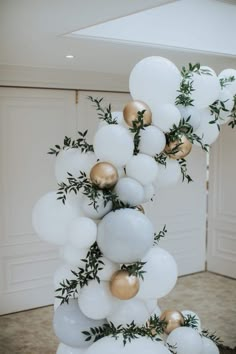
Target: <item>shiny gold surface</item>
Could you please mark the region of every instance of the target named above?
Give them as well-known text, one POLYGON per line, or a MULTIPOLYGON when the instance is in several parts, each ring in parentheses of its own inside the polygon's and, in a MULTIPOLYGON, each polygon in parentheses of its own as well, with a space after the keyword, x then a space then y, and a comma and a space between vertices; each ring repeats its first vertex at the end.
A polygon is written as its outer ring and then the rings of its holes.
POLYGON ((136 119, 137 121, 138 113, 140 111, 146 110, 145 111, 143 118, 144 125, 150 125, 152 122, 152 114, 150 108, 144 102, 140 101, 136 100, 138 101, 130 101, 124 108, 123 113, 124 119, 127 125, 131 127, 133 127, 133 123, 136 119))
POLYGON ((176 140, 166 145, 164 150, 170 158, 177 160, 185 157, 190 153, 192 148, 192 143, 185 137, 187 136, 182 135, 179 140, 176 140), (177 152, 170 153, 176 149, 177 152))
POLYGON ((98 188, 103 189, 108 189, 114 187, 118 180, 118 173, 116 168, 111 163, 105 162, 98 162, 98 163, 94 165, 90 172, 90 178, 93 184, 97 186, 98 188))
POLYGON ((174 310, 166 310, 161 314, 160 319, 161 321, 165 321, 166 325, 165 329, 164 327, 164 332, 167 334, 171 333, 173 330, 179 327, 184 324, 184 318, 180 311, 174 310))
POLYGON ((139 279, 135 276, 129 275, 128 271, 124 270, 118 270, 118 271, 114 273, 111 279, 110 284, 110 288, 112 295, 122 300, 127 300, 132 298, 138 293, 139 289, 139 279))

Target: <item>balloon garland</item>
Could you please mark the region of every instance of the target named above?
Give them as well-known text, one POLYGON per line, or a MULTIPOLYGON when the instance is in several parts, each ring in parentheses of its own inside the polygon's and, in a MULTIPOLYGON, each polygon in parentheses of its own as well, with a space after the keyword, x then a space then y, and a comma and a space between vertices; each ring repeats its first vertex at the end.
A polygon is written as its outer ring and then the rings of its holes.
POLYGON ((59 303, 55 302, 54 331, 61 342, 56 354, 151 353, 166 354, 170 353, 183 354, 218 354, 219 337, 202 329, 199 317, 191 311, 166 310, 161 312, 156 301, 170 292, 177 282, 177 265, 172 255, 157 244, 167 233, 166 227, 156 234, 152 225, 141 204, 153 200, 155 189, 176 183, 182 174, 183 181, 191 182, 185 158, 195 144, 205 150, 217 139, 221 125, 227 123, 233 128, 236 124, 236 70, 230 69, 224 70, 219 76, 209 67, 190 64, 180 72, 173 63, 163 57, 148 57, 136 64, 130 75, 130 90, 133 100, 125 105, 123 112, 112 112, 111 105, 103 108, 102 99, 87 97, 95 105, 100 123, 92 145, 86 141, 87 131, 78 133, 79 137, 75 140, 65 137, 63 146, 55 145, 48 153, 56 155, 55 172, 59 187, 57 192, 49 192, 38 201, 33 210, 33 225, 39 237, 61 247, 61 256, 65 263, 55 272, 54 283, 59 303))

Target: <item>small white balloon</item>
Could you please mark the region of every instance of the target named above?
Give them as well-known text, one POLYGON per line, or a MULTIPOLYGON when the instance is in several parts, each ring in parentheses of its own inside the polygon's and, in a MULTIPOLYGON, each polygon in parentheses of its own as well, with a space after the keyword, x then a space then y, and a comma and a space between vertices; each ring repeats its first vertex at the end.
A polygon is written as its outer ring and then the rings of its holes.
POLYGON ((121 177, 115 187, 115 192, 120 200, 124 203, 128 203, 131 206, 135 206, 143 202, 144 196, 144 189, 142 185, 134 179, 129 177, 123 177, 122 179, 121 177))
POLYGON ((89 249, 87 248, 81 248, 79 249, 69 244, 65 244, 61 249, 61 256, 64 260, 67 263, 72 266, 81 267, 85 266, 84 265, 84 261, 83 263, 82 259, 85 259, 89 249))
POLYGON ((53 281, 55 290, 57 288, 59 288, 61 282, 66 279, 71 280, 77 279, 76 278, 76 277, 72 272, 71 270, 73 270, 71 266, 67 264, 61 264, 57 269, 54 274, 53 281))
POLYGON ((105 281, 109 281, 114 273, 118 270, 120 269, 120 268, 119 264, 115 263, 111 261, 105 257, 103 255, 100 260, 104 263, 100 265, 101 270, 99 270, 98 275, 100 279, 101 280, 105 281))
POLYGON ((171 254, 165 250, 161 248, 156 246, 156 247, 151 248, 144 258, 143 256, 142 262, 146 262, 144 265, 143 269, 145 272, 144 280, 140 282, 140 288, 137 297, 146 299, 151 298, 160 298, 168 294, 172 290, 176 283, 178 274, 176 262, 171 254))
POLYGON ((153 226, 149 219, 139 211, 125 208, 108 213, 99 224, 98 229, 98 235, 97 239, 98 245, 105 257, 116 263, 132 263, 141 259, 152 246, 154 238, 154 231, 153 226))
POLYGON ((62 343, 60 343, 57 350, 56 354, 85 354, 85 349, 81 348, 77 348, 68 346, 62 343))
POLYGON ((55 167, 55 172, 56 178, 58 183, 60 183, 67 180, 68 176, 68 172, 75 177, 79 177, 81 171, 89 175, 90 171, 92 167, 96 162, 97 158, 93 152, 81 152, 81 150, 76 148, 73 148, 65 150, 60 151, 60 152, 56 158, 55 167))
POLYGON ((171 332, 167 338, 166 342, 170 345, 175 346, 175 344, 177 348, 176 351, 177 354, 202 354, 203 345, 202 343, 202 339, 200 335, 195 329, 188 327, 178 327, 171 332))
POLYGON ((143 154, 140 154, 133 156, 128 162, 126 166, 126 172, 127 176, 133 178, 139 182, 143 185, 146 185, 152 183, 156 178, 158 174, 158 165, 155 160, 151 157, 147 155, 143 154))
POLYGON ((109 283, 102 281, 99 283, 95 280, 91 280, 88 285, 82 288, 80 292, 80 295, 78 299, 80 308, 84 315, 89 318, 99 320, 97 319, 102 319, 108 317, 115 307, 118 301, 118 300, 113 297, 109 289, 109 283))
POLYGON ((67 228, 71 221, 79 215, 79 210, 66 201, 65 205, 59 200, 57 200, 58 196, 55 192, 50 192, 45 195, 39 199, 39 200, 35 205, 32 212, 32 223, 35 230, 38 235, 42 240, 58 245, 63 245, 66 241, 68 237, 67 232, 67 228))
POLYGON ((149 314, 151 315, 158 306, 157 305, 157 299, 145 299, 147 300, 143 300, 147 309, 148 309, 149 314))
POLYGON ((173 104, 161 104, 154 107, 152 114, 153 125, 157 126, 159 128, 164 132, 169 132, 173 125, 178 125, 180 121, 181 117, 180 113, 176 106, 173 104))
POLYGON ((182 313, 184 317, 188 317, 190 314, 190 316, 194 316, 197 322, 196 324, 197 326, 198 331, 201 331, 201 322, 199 316, 194 312, 190 310, 184 310, 180 312, 182 313))
POLYGON ((107 202, 106 206, 104 206, 104 200, 101 194, 97 199, 97 208, 95 209, 89 198, 85 196, 84 195, 82 201, 82 205, 81 207, 83 212, 85 216, 93 219, 96 220, 100 219, 105 215, 111 211, 112 207, 112 202, 110 201, 107 202))
POLYGON ((233 96, 236 94, 236 70, 234 69, 225 69, 220 73, 218 77, 219 79, 223 79, 225 78, 227 79, 231 77, 234 77, 234 79, 233 81, 226 84, 226 88, 230 91, 233 96))
POLYGON ((147 184, 149 185, 145 185, 144 188, 144 196, 143 203, 150 201, 155 195, 155 188, 153 184, 147 184))
POLYGON ((181 116, 185 121, 188 120, 188 123, 193 127, 193 131, 195 131, 200 125, 201 117, 200 113, 198 109, 192 106, 184 106, 180 105, 176 108, 178 108, 181 114, 181 116))
POLYGON ((133 320, 135 324, 142 326, 141 325, 145 324, 149 317, 150 316, 147 307, 146 307, 144 302, 138 299, 134 298, 132 299, 119 301, 118 305, 116 308, 107 318, 108 321, 113 323, 115 326, 124 325, 130 324, 133 320))
POLYGON ((145 127, 145 129, 140 131, 140 139, 139 148, 140 152, 151 156, 154 156, 160 153, 164 150, 166 143, 166 139, 164 133, 158 128, 152 125, 145 127))
POLYGON ((230 120, 231 116, 231 112, 233 108, 234 104, 234 98, 232 94, 227 88, 223 88, 220 93, 219 100, 222 101, 225 107, 226 111, 221 110, 220 115, 219 124, 221 125, 226 123, 230 120))
POLYGON ((118 125, 111 124, 101 128, 95 135, 94 142, 94 150, 96 155, 100 160, 110 162, 116 166, 122 166, 126 164, 133 154, 134 145, 132 138, 127 129, 123 127, 118 125))
MULTIPOLYGON (((217 126, 217 124, 210 124, 209 122, 215 119, 214 118, 208 109, 203 109, 205 110, 201 110, 201 122, 199 127, 195 132, 196 136, 197 135, 202 139, 202 143, 205 144, 211 145, 212 144, 215 142, 219 135, 219 130, 217 126)), ((194 144, 199 145, 198 143, 194 143, 194 144)))
POLYGON ((91 219, 86 217, 80 217, 73 220, 72 221, 68 228, 68 237, 70 244, 76 248, 87 248, 91 246, 96 240, 97 232, 97 226, 95 222, 91 219))
POLYGON ((202 354, 219 354, 220 352, 218 348, 214 342, 210 339, 203 336, 202 339, 203 349, 201 353, 202 354))
POLYGON ((159 164, 159 172, 157 176, 157 178, 154 184, 157 189, 165 187, 169 187, 169 186, 177 184, 181 177, 181 168, 178 162, 178 161, 171 159, 167 159, 166 161, 166 165, 163 165, 159 164))

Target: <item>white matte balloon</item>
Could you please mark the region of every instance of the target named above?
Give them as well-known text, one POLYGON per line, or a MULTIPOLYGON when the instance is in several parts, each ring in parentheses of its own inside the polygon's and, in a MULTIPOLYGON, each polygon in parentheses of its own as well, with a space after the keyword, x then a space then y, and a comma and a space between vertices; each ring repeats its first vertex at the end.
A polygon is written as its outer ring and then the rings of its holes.
POLYGON ((158 305, 157 305, 154 310, 151 314, 151 316, 154 316, 155 315, 159 317, 161 316, 162 311, 158 305))
POLYGON ((102 264, 101 265, 102 270, 99 270, 98 275, 100 279, 101 280, 105 281, 109 281, 114 273, 118 270, 120 269, 120 268, 119 264, 115 263, 111 261, 105 257, 104 256, 99 259, 104 263, 102 264))
POLYGON ((147 309, 148 309, 149 314, 151 315, 158 306, 157 305, 157 299, 152 298, 154 299, 149 299, 143 300, 147 309))
POLYGON ((120 200, 124 203, 128 203, 131 206, 135 206, 142 203, 144 198, 144 189, 142 185, 134 179, 129 177, 123 177, 122 179, 121 177, 115 187, 115 192, 120 200))
POLYGON ((152 246, 154 237, 154 230, 152 224, 148 218, 139 211, 125 208, 111 212, 105 216, 98 226, 98 235, 97 239, 98 245, 105 257, 116 263, 130 263, 135 262, 141 259, 152 246))
POLYGON ((177 91, 179 88, 181 77, 180 73, 177 67, 170 61, 168 59, 157 56, 152 56, 143 59, 135 65, 131 72, 129 82, 129 86, 131 95, 134 100, 140 100, 146 103, 150 108, 152 112, 154 107, 161 104, 168 103, 174 103, 177 95, 177 91))
POLYGON ((122 166, 126 164, 133 154, 133 150, 134 146, 132 138, 127 129, 123 127, 118 125, 111 124, 101 128, 95 135, 94 142, 94 150, 96 155, 100 160, 110 162, 116 166, 122 166))
POLYGON ((80 292, 79 300, 79 306, 84 315, 90 318, 98 320, 98 319, 102 319, 110 315, 110 313, 114 310, 118 300, 112 296, 109 287, 109 283, 102 281, 99 283, 95 280, 91 280, 88 285, 82 288, 80 292))
POLYGON ((153 184, 147 184, 149 185, 145 185, 144 188, 144 196, 143 203, 150 201, 155 195, 155 188, 153 184))
POLYGON ((135 179, 142 184, 145 185, 152 183, 156 178, 158 174, 158 165, 155 160, 151 157, 147 155, 143 154, 137 154, 139 155, 134 155, 128 162, 126 166, 126 172, 127 176, 128 176, 135 179))
POLYGON ((81 267, 85 266, 84 265, 84 261, 83 263, 82 259, 85 259, 89 249, 87 248, 76 248, 68 243, 61 248, 61 256, 64 260, 67 263, 72 266, 81 267))
MULTIPOLYGON (((214 117, 213 117, 208 109, 203 109, 205 110, 201 110, 201 122, 199 127, 195 132, 196 136, 197 135, 202 139, 202 143, 211 145, 212 144, 215 142, 219 135, 219 131, 217 125, 218 124, 209 124, 210 121, 214 120, 214 117)), ((199 145, 198 143, 194 143, 194 144, 199 145)))
POLYGON ((170 345, 175 346, 175 344, 177 348, 176 351, 177 354, 201 354, 203 348, 202 339, 200 335, 195 329, 188 327, 178 327, 171 332, 167 338, 166 342, 170 345))
POLYGON ((76 278, 76 276, 70 271, 73 270, 71 266, 67 264, 61 264, 57 269, 54 274, 53 280, 54 286, 55 289, 60 287, 59 286, 60 282, 61 282, 66 279, 71 280, 77 279, 76 278))
POLYGON ((185 318, 186 317, 189 315, 194 316, 195 316, 195 318, 197 322, 197 327, 198 331, 201 331, 201 322, 199 316, 194 312, 190 310, 185 310, 181 311, 181 312, 185 318))
POLYGON ((172 104, 166 103, 168 104, 162 104, 155 106, 152 113, 152 117, 153 125, 157 126, 159 128, 164 132, 169 132, 173 125, 178 125, 180 121, 181 117, 180 113, 177 107, 173 104, 172 104))
POLYGON ((140 288, 137 297, 146 299, 151 298, 160 298, 168 294, 172 290, 176 283, 178 274, 176 262, 171 254, 165 250, 159 247, 153 247, 146 255, 142 260, 142 262, 147 262, 144 265, 143 269, 145 272, 144 280, 140 282, 140 288))
POLYGON ((119 326, 121 324, 125 325, 130 324, 133 320, 135 324, 140 325, 144 325, 150 316, 147 308, 142 300, 134 298, 131 298, 133 299, 119 301, 119 303, 115 310, 110 314, 107 318, 108 321, 113 323, 115 326, 119 326))
POLYGON ((234 104, 234 98, 232 94, 227 88, 223 88, 220 93, 219 100, 223 102, 225 107, 226 111, 221 110, 220 115, 219 124, 221 125, 227 123, 230 119, 231 112, 233 108, 234 104))
POLYGON ((193 131, 195 131, 200 125, 201 118, 200 111, 196 108, 192 106, 184 106, 180 105, 176 107, 180 110, 181 116, 185 121, 188 119, 188 123, 193 127, 193 131))
POLYGON ((68 238, 71 245, 77 248, 87 248, 91 246, 96 240, 97 232, 97 226, 95 222, 91 219, 86 217, 80 217, 75 219, 71 222, 71 223, 68 228, 68 238))
POLYGON ((116 339, 113 337, 108 336, 99 340, 90 346, 86 352, 86 354, 145 354, 171 354, 169 350, 163 345, 163 342, 159 342, 153 341, 149 338, 141 337, 135 339, 128 343, 124 346, 123 337, 119 337, 116 339))
POLYGON ((98 197, 97 200, 97 209, 94 208, 93 204, 91 204, 91 200, 84 196, 82 200, 82 204, 81 206, 82 210, 86 217, 92 218, 92 219, 96 220, 100 219, 105 215, 111 211, 112 207, 112 203, 110 200, 104 207, 104 200, 102 196, 98 197))
POLYGON ((157 189, 165 187, 169 187, 169 186, 177 184, 180 179, 181 175, 181 169, 179 164, 178 161, 171 159, 167 159, 166 162, 166 166, 164 165, 159 164, 159 172, 157 176, 157 178, 154 184, 157 189))
POLYGON ((35 230, 39 237, 43 240, 53 244, 62 245, 65 243, 68 237, 67 232, 67 228, 71 221, 79 215, 79 210, 77 209, 67 202, 64 204, 59 200, 57 200, 58 196, 55 192, 50 192, 45 195, 39 199, 39 200, 35 205, 32 212, 32 223, 35 230))
POLYGON ((93 152, 82 153, 80 149, 75 148, 69 149, 60 151, 60 152, 56 158, 55 167, 55 173, 58 184, 59 183, 67 180, 68 176, 68 172, 72 174, 75 178, 76 177, 80 176, 80 171, 85 172, 88 176, 92 167, 96 162, 97 158, 93 152))
POLYGON ((85 349, 81 348, 77 348, 68 346, 62 343, 60 343, 57 350, 56 354, 85 354, 85 349))
MULTIPOLYGON (((123 112, 121 111, 113 111, 115 112, 111 112, 112 118, 113 119, 118 123, 116 124, 123 126, 123 127, 127 127, 125 121, 124 122, 123 112)), ((109 125, 110 124, 103 120, 100 120, 98 126, 98 130, 105 126, 109 125)))
POLYGON ((221 72, 218 77, 219 79, 224 78, 234 77, 235 79, 233 82, 227 84, 226 88, 230 91, 233 96, 236 94, 236 71, 235 69, 229 69, 231 68, 227 69, 226 69, 221 72))
POLYGON ((69 299, 69 304, 65 303, 60 306, 55 312, 53 322, 54 332, 61 342, 69 346, 85 348, 91 344, 89 342, 85 341, 86 337, 82 332, 87 330, 91 327, 101 326, 106 321, 98 321, 92 320, 86 317, 81 311, 78 305, 77 299, 69 299))
POLYGON ((219 354, 220 352, 218 348, 214 342, 210 339, 203 336, 202 339, 203 349, 201 353, 202 354, 219 354))
POLYGON ((155 156, 155 155, 160 153, 164 150, 166 143, 166 139, 164 133, 158 128, 152 125, 145 127, 145 129, 140 131, 140 139, 139 148, 140 152, 151 156, 155 156))

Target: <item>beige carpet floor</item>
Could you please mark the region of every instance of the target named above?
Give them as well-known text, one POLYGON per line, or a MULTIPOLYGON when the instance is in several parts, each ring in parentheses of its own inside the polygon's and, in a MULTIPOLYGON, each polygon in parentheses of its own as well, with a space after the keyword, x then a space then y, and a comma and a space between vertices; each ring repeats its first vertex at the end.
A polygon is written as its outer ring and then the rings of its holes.
MULTIPOLYGON (((196 312, 201 319, 203 327, 215 332, 224 340, 224 344, 232 348, 236 346, 236 281, 234 280, 210 273, 199 273, 180 278, 174 290, 166 297, 159 301, 161 309, 180 309, 178 310, 190 309, 196 312)), ((53 333, 51 324, 53 313, 53 306, 2 316, 0 318, 0 354, 55 354, 58 343, 57 339, 53 333)))

